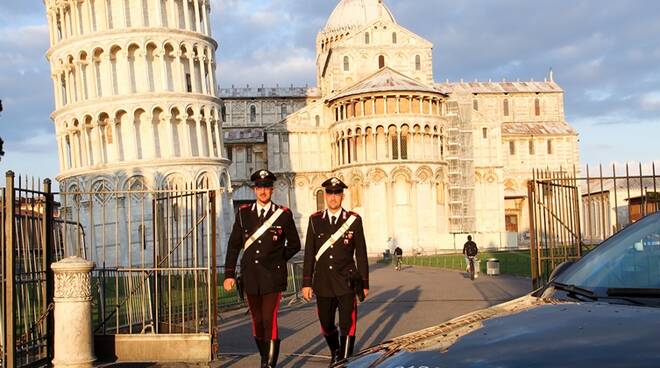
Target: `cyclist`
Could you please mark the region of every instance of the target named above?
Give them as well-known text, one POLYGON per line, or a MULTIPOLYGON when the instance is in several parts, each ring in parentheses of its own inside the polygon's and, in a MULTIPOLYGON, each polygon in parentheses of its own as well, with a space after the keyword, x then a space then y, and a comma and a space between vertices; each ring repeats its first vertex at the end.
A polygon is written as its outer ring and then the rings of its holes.
POLYGON ((476 244, 472 239, 471 235, 467 235, 467 241, 464 245, 463 250, 463 254, 467 257, 468 271, 470 274, 471 279, 474 279, 474 272, 475 274, 474 265, 474 259, 478 253, 478 248, 476 244))
POLYGON ((402 249, 398 246, 397 246, 394 251, 395 259, 395 268, 398 272, 399 271, 401 270, 402 258, 402 249))

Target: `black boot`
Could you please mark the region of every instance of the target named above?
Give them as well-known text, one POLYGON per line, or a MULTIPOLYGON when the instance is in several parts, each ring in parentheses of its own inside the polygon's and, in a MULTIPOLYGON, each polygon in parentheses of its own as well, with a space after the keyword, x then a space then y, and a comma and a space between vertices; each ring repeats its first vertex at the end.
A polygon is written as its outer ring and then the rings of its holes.
POLYGON ((276 368, 279 352, 280 344, 280 340, 270 340, 269 343, 268 355, 267 364, 265 367, 270 368, 276 368))
POLYGON ((268 347, 266 341, 262 339, 259 339, 255 337, 255 341, 259 351, 261 359, 261 362, 260 367, 263 368, 267 366, 268 352, 268 347))
POLYGON ((330 350, 331 357, 329 367, 331 367, 339 361, 341 353, 340 352, 339 334, 337 330, 331 334, 325 336, 326 341, 328 346, 330 350))
POLYGON ((355 336, 341 336, 340 343, 341 344, 340 349, 340 356, 339 358, 341 362, 345 362, 351 355, 352 357, 354 346, 355 340, 355 336))

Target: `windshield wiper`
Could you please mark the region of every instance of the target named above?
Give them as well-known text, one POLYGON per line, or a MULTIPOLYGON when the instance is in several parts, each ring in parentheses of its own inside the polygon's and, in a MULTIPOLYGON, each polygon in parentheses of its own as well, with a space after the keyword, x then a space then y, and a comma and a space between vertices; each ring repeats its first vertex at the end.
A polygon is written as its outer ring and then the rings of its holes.
POLYGON ((554 281, 550 283, 555 289, 561 290, 567 292, 569 296, 573 296, 577 295, 585 297, 590 299, 594 301, 598 300, 597 295, 592 291, 588 289, 579 287, 579 286, 565 284, 554 281))
POLYGON ((627 297, 650 298, 660 298, 660 288, 607 288, 607 296, 618 297, 627 297))

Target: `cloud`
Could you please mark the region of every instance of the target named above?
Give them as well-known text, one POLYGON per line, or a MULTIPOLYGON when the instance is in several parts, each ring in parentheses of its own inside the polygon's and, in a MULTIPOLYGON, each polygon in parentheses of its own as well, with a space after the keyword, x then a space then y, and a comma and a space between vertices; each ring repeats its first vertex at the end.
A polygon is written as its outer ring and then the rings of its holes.
MULTIPOLYGON (((657 145, 650 137, 660 136, 660 90, 660 47, 654 35, 660 34, 660 2, 653 0, 609 2, 605 6, 601 0, 502 0, 494 1, 472 0, 384 0, 400 24, 434 43, 434 73, 436 80, 543 79, 552 66, 557 81, 565 91, 565 110, 567 118, 581 133, 583 159, 587 161, 658 157, 657 145)), ((236 85, 315 84, 315 39, 338 0, 211 0, 213 34, 220 46, 217 54, 218 80, 222 87, 236 85)), ((11 0, 0 2, 0 95, 6 110, 0 118, 0 134, 26 157, 41 157, 28 151, 41 152, 48 149, 47 135, 54 132, 49 116, 53 108, 50 69, 43 55, 49 46, 44 5, 41 1, 11 0), (32 139, 36 131, 43 141, 32 139)))

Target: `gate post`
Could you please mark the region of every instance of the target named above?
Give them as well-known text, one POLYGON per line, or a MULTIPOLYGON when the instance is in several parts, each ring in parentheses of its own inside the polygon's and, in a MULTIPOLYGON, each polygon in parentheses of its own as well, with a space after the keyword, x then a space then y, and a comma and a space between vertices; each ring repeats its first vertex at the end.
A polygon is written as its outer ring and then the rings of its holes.
POLYGON ((51 265, 55 279, 55 292, 54 296, 55 308, 55 326, 54 357, 52 364, 55 368, 63 367, 89 368, 96 359, 93 352, 93 337, 91 317, 92 300, 91 287, 91 272, 95 264, 78 257, 70 257, 51 265))
POLYGON ((4 215, 5 220, 4 227, 4 268, 3 272, 4 292, 5 293, 3 303, 4 307, 4 323, 5 331, 3 345, 4 354, 3 367, 14 367, 15 363, 16 344, 15 325, 15 313, 16 309, 15 292, 15 246, 14 242, 15 206, 14 173, 7 170, 6 175, 5 202, 4 215))

